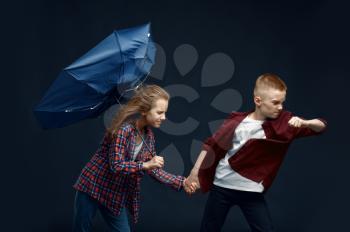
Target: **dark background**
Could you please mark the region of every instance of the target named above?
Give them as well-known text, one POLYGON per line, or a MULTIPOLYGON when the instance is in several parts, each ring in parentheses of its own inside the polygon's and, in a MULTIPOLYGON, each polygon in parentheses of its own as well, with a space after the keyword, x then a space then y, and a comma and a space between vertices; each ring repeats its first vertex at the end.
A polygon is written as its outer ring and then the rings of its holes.
MULTIPOLYGON (((349 4, 345 1, 218 1, 146 1, 78 0, 44 1, 35 0, 31 1, 13 1, 1 6, 2 74, 2 112, 1 199, 1 231, 70 231, 72 220, 74 193, 72 186, 82 168, 96 149, 104 131, 103 117, 86 121, 65 128, 47 131, 41 130, 31 111, 62 68, 68 65, 95 45, 115 29, 131 27, 151 21, 154 39, 165 49, 167 60, 164 81, 150 80, 163 86, 176 83, 190 85, 199 92, 201 99, 189 104, 179 99, 170 104, 168 117, 174 121, 181 121, 190 115, 205 123, 196 131, 183 137, 171 137, 156 129, 157 146, 160 151, 172 141, 182 153, 186 176, 193 165, 186 152, 193 137, 201 141, 210 134, 205 122, 224 117, 223 113, 210 109, 210 102, 220 90, 229 86, 240 91, 243 97, 242 111, 252 108, 251 94, 254 80, 260 73, 271 72, 279 74, 288 85, 287 109, 307 118, 322 117, 328 120, 329 126, 327 132, 321 136, 298 140, 293 144, 273 186, 266 195, 277 231, 292 232, 298 231, 313 232, 346 231, 350 204, 348 197, 350 193, 348 167, 350 160, 346 144, 349 119, 348 99, 349 89, 349 4), (223 86, 200 89, 201 66, 209 55, 217 52, 225 52, 235 61, 235 76, 223 86), (199 60, 193 70, 183 78, 179 73, 172 60, 173 52, 177 46, 188 43, 199 51, 199 60)), ((199 194, 189 198, 182 192, 178 193, 146 177, 143 182, 140 223, 136 227, 137 231, 198 231, 205 202, 207 195, 199 194)), ((248 231, 247 225, 239 210, 232 209, 225 223, 224 231, 248 231)), ((95 223, 97 232, 107 229, 98 215, 95 223)))

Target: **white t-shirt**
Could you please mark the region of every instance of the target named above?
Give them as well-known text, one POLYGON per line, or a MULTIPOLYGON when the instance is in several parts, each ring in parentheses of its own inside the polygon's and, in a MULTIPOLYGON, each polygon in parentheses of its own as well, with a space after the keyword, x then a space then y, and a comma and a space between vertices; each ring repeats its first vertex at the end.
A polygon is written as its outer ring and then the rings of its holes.
POLYGON ((142 147, 143 143, 143 142, 142 140, 139 144, 135 144, 135 150, 134 151, 132 160, 135 161, 136 158, 142 147))
POLYGON ((228 159, 232 157, 249 139, 253 138, 264 139, 266 138, 262 125, 264 121, 256 120, 246 117, 237 127, 233 139, 233 144, 232 148, 226 153, 225 157, 221 159, 216 169, 214 184, 215 185, 226 188, 245 191, 258 192, 263 192, 264 188, 262 182, 258 183, 242 176, 233 170, 229 164, 228 159))

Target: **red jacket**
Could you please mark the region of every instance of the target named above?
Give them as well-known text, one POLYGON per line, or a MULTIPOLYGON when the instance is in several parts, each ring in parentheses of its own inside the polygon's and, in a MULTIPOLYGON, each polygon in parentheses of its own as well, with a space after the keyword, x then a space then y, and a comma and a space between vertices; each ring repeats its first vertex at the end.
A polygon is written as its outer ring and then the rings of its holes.
MULTIPOLYGON (((291 112, 283 111, 277 119, 266 119, 262 126, 265 133, 266 139, 249 139, 228 161, 232 169, 239 173, 242 176, 257 182, 262 182, 265 191, 270 187, 284 158, 290 144, 296 138, 307 136, 320 134, 324 131, 316 132, 308 128, 297 128, 289 126, 288 122, 293 116, 291 112)), ((203 150, 208 152, 202 163, 198 175, 202 191, 205 192, 209 191, 213 184, 216 168, 220 160, 225 157, 226 153, 232 148, 232 143, 235 130, 240 123, 250 112, 235 112, 230 114, 215 134, 207 139, 203 145, 203 150)), ((322 121, 326 124, 326 120, 320 119, 322 121)))

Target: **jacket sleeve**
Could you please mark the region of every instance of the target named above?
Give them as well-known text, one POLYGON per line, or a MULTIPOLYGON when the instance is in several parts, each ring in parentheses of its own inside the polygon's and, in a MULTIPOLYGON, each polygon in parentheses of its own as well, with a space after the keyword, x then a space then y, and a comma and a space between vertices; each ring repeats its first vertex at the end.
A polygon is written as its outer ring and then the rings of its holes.
POLYGON ((218 147, 223 148, 224 148, 225 145, 221 144, 223 136, 225 136, 225 133, 227 133, 227 129, 226 131, 227 125, 229 122, 230 124, 233 117, 234 117, 234 113, 231 113, 225 120, 221 125, 217 131, 211 136, 207 138, 204 142, 202 146, 202 150, 208 151, 211 150, 218 145, 218 147))
POLYGON ((128 126, 121 126, 118 130, 117 134, 111 138, 111 140, 108 153, 109 160, 109 164, 111 171, 115 173, 119 172, 123 174, 128 174, 140 172, 142 171, 143 162, 139 161, 137 162, 126 160, 125 156, 127 152, 126 150, 128 146, 128 140, 130 136, 131 132, 131 128, 128 126))
MULTIPOLYGON (((322 134, 326 129, 327 127, 327 121, 321 118, 316 118, 321 121, 325 124, 325 128, 322 130, 318 132, 315 131, 311 129, 306 127, 300 128, 295 128, 294 137, 297 138, 305 137, 310 136, 322 134)), ((304 119, 303 117, 302 119, 304 119)))

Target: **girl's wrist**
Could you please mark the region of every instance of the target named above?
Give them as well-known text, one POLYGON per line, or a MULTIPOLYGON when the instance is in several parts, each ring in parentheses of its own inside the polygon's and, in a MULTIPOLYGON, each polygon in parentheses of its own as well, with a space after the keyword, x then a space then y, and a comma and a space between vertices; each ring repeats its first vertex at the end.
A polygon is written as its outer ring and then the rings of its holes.
POLYGON ((148 170, 149 168, 148 164, 146 163, 148 162, 144 162, 142 165, 142 169, 144 170, 148 170))

